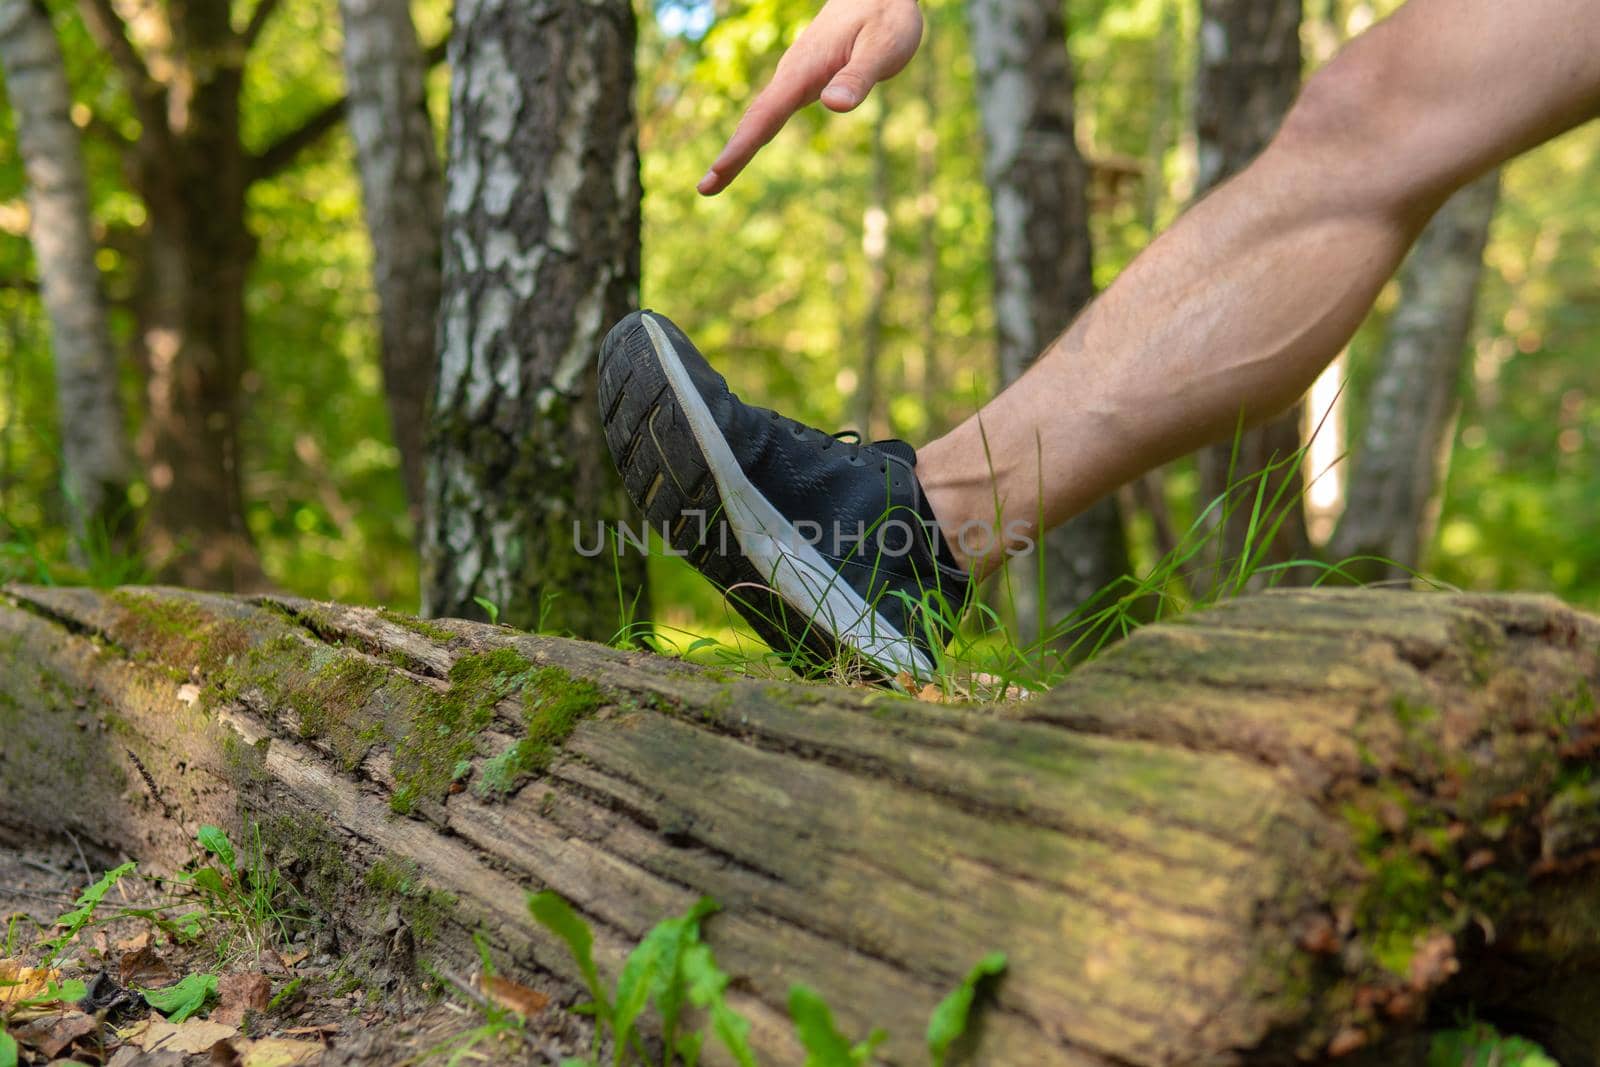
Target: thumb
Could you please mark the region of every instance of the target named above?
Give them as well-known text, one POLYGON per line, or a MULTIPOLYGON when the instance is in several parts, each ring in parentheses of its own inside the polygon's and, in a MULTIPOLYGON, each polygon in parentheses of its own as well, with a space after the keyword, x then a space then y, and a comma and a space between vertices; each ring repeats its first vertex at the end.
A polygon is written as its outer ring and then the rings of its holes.
POLYGON ((876 80, 876 72, 868 61, 861 59, 854 59, 837 73, 822 91, 820 98, 825 107, 836 112, 848 112, 857 107, 866 97, 876 80))

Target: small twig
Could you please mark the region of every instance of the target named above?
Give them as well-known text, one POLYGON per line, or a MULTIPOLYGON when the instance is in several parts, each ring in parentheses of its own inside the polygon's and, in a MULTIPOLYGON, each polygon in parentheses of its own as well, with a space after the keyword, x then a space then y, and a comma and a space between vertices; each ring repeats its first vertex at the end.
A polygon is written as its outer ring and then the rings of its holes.
POLYGON ((89 883, 93 883, 95 880, 93 873, 85 854, 77 837, 72 831, 68 830, 65 832, 73 844, 83 869, 84 874, 89 883))

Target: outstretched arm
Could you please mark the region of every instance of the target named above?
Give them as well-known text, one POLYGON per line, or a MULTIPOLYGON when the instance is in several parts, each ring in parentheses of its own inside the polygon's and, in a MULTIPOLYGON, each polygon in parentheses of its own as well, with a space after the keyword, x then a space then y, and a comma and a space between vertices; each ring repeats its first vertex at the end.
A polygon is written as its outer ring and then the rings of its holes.
POLYGON ((916 0, 830 0, 782 58, 772 80, 747 109, 734 133, 696 189, 704 195, 713 195, 725 188, 760 149, 768 143, 796 111, 818 100, 835 112, 849 112, 861 103, 875 84, 900 72, 911 59, 921 41, 922 19, 916 0))
MULTIPOLYGON (((1247 422, 1264 420, 1293 402, 1346 343, 1430 216, 1453 191, 1492 167, 1600 112, 1600 13, 1592 0, 1411 0, 1393 16, 1355 40, 1310 80, 1275 141, 1248 169, 1198 204, 1149 247, 1013 386, 954 431, 922 449, 918 472, 941 523, 950 531, 970 522, 992 529, 998 492, 1003 529, 1033 534, 1041 510, 1047 527, 1064 521, 1122 483, 1167 460, 1233 432, 1242 413, 1247 422)), ((964 553, 980 575, 998 566, 1003 552, 968 538, 964 553)))

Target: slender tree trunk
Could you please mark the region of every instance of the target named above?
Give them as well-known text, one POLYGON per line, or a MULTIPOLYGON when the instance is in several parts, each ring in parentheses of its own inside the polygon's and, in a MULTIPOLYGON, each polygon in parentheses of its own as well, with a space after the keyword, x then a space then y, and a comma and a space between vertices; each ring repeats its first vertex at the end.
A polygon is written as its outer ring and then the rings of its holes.
POLYGON ((1345 511, 1330 544, 1332 556, 1378 556, 1390 562, 1364 561, 1351 567, 1366 580, 1404 577, 1417 567, 1435 518, 1432 505, 1447 464, 1462 367, 1472 327, 1485 246, 1499 196, 1498 170, 1457 193, 1431 221, 1399 273, 1400 301, 1390 321, 1360 440, 1356 443, 1345 511))
POLYGON ((16 120, 19 148, 26 174, 31 236, 43 300, 51 324, 64 478, 69 514, 80 535, 89 529, 115 533, 126 526, 126 493, 132 466, 118 386, 119 367, 108 324, 91 227, 91 208, 78 131, 70 118, 71 95, 61 51, 46 8, 35 0, 0 0, 0 66, 16 120))
POLYGON ((867 304, 862 329, 862 359, 859 382, 854 399, 855 418, 861 433, 867 438, 884 436, 886 431, 880 383, 887 297, 891 286, 889 261, 891 220, 889 159, 884 137, 888 109, 887 86, 879 87, 878 112, 872 127, 872 194, 863 219, 863 249, 867 266, 868 283, 867 304))
POLYGON ((443 200, 441 169, 425 94, 426 64, 406 0, 340 0, 344 30, 344 64, 349 97, 347 123, 355 145, 367 227, 373 245, 373 274, 379 301, 382 364, 392 428, 414 517, 420 518, 424 497, 424 460, 428 402, 435 376, 443 200))
POLYGON ((182 0, 167 7, 172 36, 171 63, 179 69, 165 89, 165 126, 142 134, 136 173, 149 217, 139 320, 147 373, 148 408, 142 443, 152 492, 147 537, 163 576, 190 586, 250 590, 265 584, 256 550, 245 522, 241 482, 240 385, 246 361, 244 289, 256 245, 244 218, 249 163, 240 138, 239 108, 244 56, 225 6, 204 0, 182 0))
POLYGON ((630 514, 601 437, 595 397, 594 361, 606 329, 635 305, 639 272, 639 183, 633 102, 635 23, 627 0, 464 0, 457 4, 450 50, 452 77, 439 383, 430 449, 423 602, 430 613, 482 616, 476 596, 498 604, 501 619, 528 626, 540 621, 586 636, 609 637, 619 625, 618 593, 643 611, 644 559, 639 553, 587 557, 604 522, 630 514))
MULTIPOLYGON (((1072 76, 1062 6, 1053 0, 974 0, 969 9, 977 71, 978 99, 985 136, 985 172, 993 208, 994 299, 1002 384, 1010 384, 1094 296, 1087 195, 1089 172, 1075 141, 1072 76)), ((1111 496, 1044 537, 1045 603, 1038 603, 1035 560, 1024 559, 1013 568, 1019 631, 1028 635, 1063 617, 1129 570, 1120 508, 1111 496)))
MULTIPOLYGON (((1269 142, 1298 93, 1302 71, 1300 35, 1302 0, 1202 0, 1195 106, 1199 162, 1197 196, 1201 196, 1248 164, 1269 142)), ((1202 507, 1235 484, 1291 456, 1301 446, 1299 404, 1291 410, 1241 435, 1235 460, 1232 442, 1207 447, 1198 454, 1202 507)), ((1290 506, 1278 535, 1263 561, 1270 563, 1306 556, 1309 543, 1299 499, 1299 471, 1292 475, 1277 473, 1269 476, 1267 498, 1282 487, 1290 506)), ((1251 508, 1246 501, 1221 533, 1216 561, 1225 567, 1244 553, 1251 508)))
POLYGON ((917 144, 918 174, 919 257, 923 268, 922 282, 921 367, 920 390, 928 440, 946 430, 937 388, 941 384, 938 317, 940 289, 938 226, 938 163, 939 73, 934 62, 938 54, 934 34, 934 20, 930 15, 925 31, 920 89, 927 123, 919 132, 917 144))

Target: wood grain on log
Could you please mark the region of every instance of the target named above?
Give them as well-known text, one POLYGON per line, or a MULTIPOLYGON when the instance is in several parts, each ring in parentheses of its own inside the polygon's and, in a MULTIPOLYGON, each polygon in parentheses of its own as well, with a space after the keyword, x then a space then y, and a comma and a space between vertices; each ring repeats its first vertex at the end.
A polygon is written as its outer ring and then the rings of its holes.
POLYGON ((884 693, 752 680, 645 654, 456 621, 423 623, 370 609, 148 589, 107 592, 13 587, 0 615, 0 822, 76 832, 157 866, 181 863, 200 823, 251 824, 367 965, 403 972, 419 957, 463 966, 480 929, 512 972, 570 983, 576 976, 563 950, 528 917, 526 891, 553 887, 594 923, 602 966, 612 970, 648 927, 707 893, 724 905, 706 932, 771 1063, 799 1062, 783 1008, 790 982, 822 990, 847 1033, 887 1027, 891 1062, 922 1062, 921 1037, 931 1007, 985 952, 1004 950, 1011 961, 967 1049, 974 1064, 1091 1065, 1288 1062, 1356 1049, 1391 1064, 1418 1023, 1468 1001, 1548 1041, 1568 1065, 1592 1061, 1598 1041, 1583 976, 1600 948, 1600 898, 1590 865, 1600 852, 1600 787, 1590 781, 1600 747, 1600 622, 1546 598, 1326 592, 1260 595, 1139 632, 1048 694, 1002 707, 938 706, 884 693))

